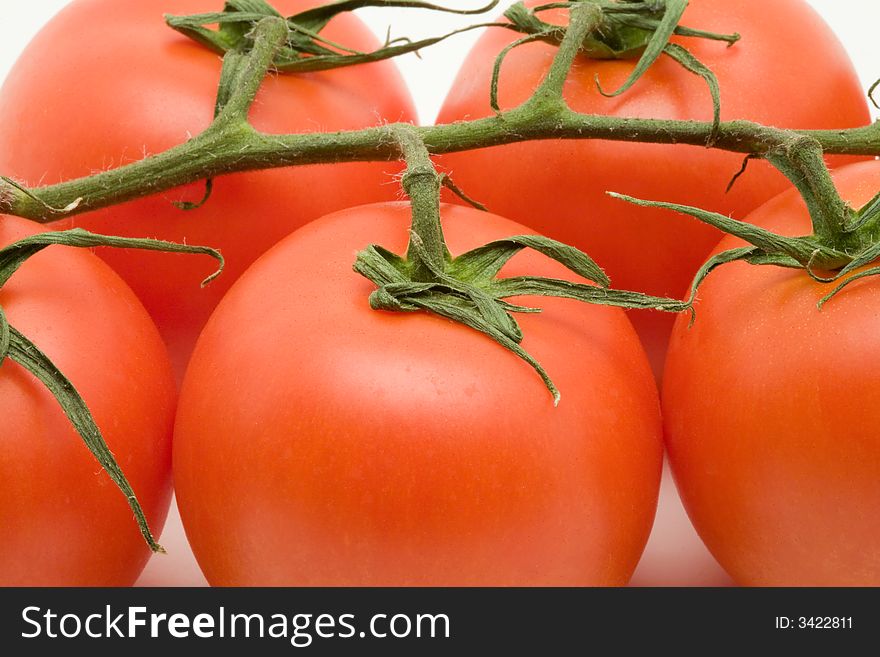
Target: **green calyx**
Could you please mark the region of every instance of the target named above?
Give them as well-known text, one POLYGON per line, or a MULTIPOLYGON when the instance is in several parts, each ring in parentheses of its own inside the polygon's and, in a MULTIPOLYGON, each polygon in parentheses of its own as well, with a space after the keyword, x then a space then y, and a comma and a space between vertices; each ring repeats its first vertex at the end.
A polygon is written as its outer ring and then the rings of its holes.
POLYGON ((376 310, 405 312, 428 311, 460 323, 485 334, 532 366, 541 377, 557 404, 561 395, 547 372, 521 345, 523 334, 514 313, 538 313, 541 309, 507 302, 508 298, 523 296, 544 296, 566 298, 593 304, 632 308, 649 308, 671 312, 681 312, 688 308, 687 303, 608 288, 611 282, 594 261, 577 249, 541 236, 521 235, 495 241, 450 259, 436 259, 428 253, 419 233, 411 232, 410 247, 430 269, 433 281, 416 280, 413 263, 377 245, 371 245, 358 254, 354 269, 379 287, 370 295, 370 306, 376 310), (532 249, 566 266, 569 270, 594 284, 578 283, 550 278, 526 276, 498 278, 499 271, 515 255, 525 249, 532 249))
POLYGON ((172 28, 222 55, 232 51, 247 53, 254 43, 254 29, 261 20, 268 18, 284 19, 288 29, 286 42, 275 55, 272 68, 283 73, 299 73, 325 70, 382 60, 417 51, 433 45, 459 33, 483 27, 475 24, 442 36, 413 41, 404 37, 393 38, 389 35, 382 47, 374 51, 363 52, 325 38, 321 34, 332 19, 338 15, 366 7, 423 9, 447 13, 470 15, 483 13, 495 7, 499 0, 491 0, 488 5, 474 10, 462 10, 452 9, 417 0, 340 0, 286 17, 281 14, 266 0, 226 0, 223 11, 185 16, 166 15, 166 22, 172 28))
POLYGON ((557 45, 565 33, 565 26, 546 22, 537 17, 539 13, 552 9, 570 9, 580 4, 588 4, 597 8, 602 14, 602 21, 599 27, 583 40, 580 53, 594 59, 649 59, 644 65, 644 70, 657 59, 673 35, 723 41, 733 46, 741 37, 737 34, 721 34, 689 28, 678 25, 690 0, 622 0, 618 1, 594 0, 571 0, 528 8, 522 1, 512 5, 504 14, 517 31, 528 34, 542 35, 542 39, 557 45))
MULTIPOLYGON (((428 311, 481 332, 528 363, 540 376, 558 405, 560 392, 539 362, 522 347, 523 333, 514 315, 518 313, 538 313, 541 309, 508 302, 511 297, 534 296, 566 298, 599 305, 681 312, 690 308, 688 303, 610 288, 610 281, 602 269, 586 254, 575 248, 542 236, 520 235, 498 240, 453 257, 447 249, 440 218, 440 189, 447 179, 437 173, 424 144, 412 126, 390 127, 390 136, 398 145, 408 167, 402 181, 404 190, 410 198, 413 218, 408 249, 405 258, 377 245, 370 245, 357 255, 354 270, 378 286, 369 299, 374 310, 405 312, 428 311), (498 277, 502 269, 518 252, 530 249, 562 264, 589 284, 536 276, 498 277)), ((445 182, 454 191, 460 190, 445 182)))
MULTIPOLYGON (((854 273, 858 270, 880 259, 880 193, 858 211, 840 202, 846 215, 837 230, 828 235, 816 234, 798 237, 788 237, 724 215, 684 205, 639 199, 615 193, 608 193, 614 197, 642 207, 660 208, 687 215, 746 241, 749 246, 728 250, 715 255, 704 264, 694 278, 688 303, 693 314, 699 288, 710 273, 720 266, 734 262, 744 262, 754 265, 769 265, 803 270, 815 281, 836 286, 818 302, 819 309, 852 283, 863 278, 880 275, 880 266, 854 273)), ((818 204, 810 203, 809 197, 805 195, 814 218, 814 225, 818 223, 815 216, 818 204)))
POLYGON ((621 95, 634 86, 661 55, 668 56, 688 71, 702 77, 709 87, 713 103, 713 124, 716 130, 720 123, 720 91, 717 79, 713 72, 684 47, 670 42, 673 35, 723 41, 732 46, 741 38, 738 34, 720 34, 684 27, 679 24, 689 0, 574 0, 543 5, 530 9, 522 2, 515 3, 504 13, 510 23, 505 26, 526 35, 503 50, 496 61, 493 79, 492 107, 499 112, 497 97, 497 81, 504 58, 512 49, 533 41, 541 41, 555 45, 560 44, 567 30, 566 26, 545 22, 537 15, 546 10, 564 8, 571 9, 580 5, 591 5, 600 12, 601 18, 581 43, 580 54, 595 59, 638 59, 637 64, 628 78, 616 91, 608 92, 604 91, 597 76, 596 83, 601 94, 610 97, 621 95))
MULTIPOLYGON (((144 512, 131 486, 110 450, 87 405, 72 383, 34 343, 8 323, 6 313, 0 308, 0 369, 8 358, 36 377, 52 394, 78 434, 104 470, 126 498, 145 540, 153 552, 164 552, 150 529, 144 512)), ((0 250, 0 289, 27 260, 49 246, 56 245, 83 248, 106 246, 187 254, 200 254, 212 256, 219 262, 219 269, 201 284, 206 285, 222 272, 224 260, 218 251, 205 247, 183 245, 155 240, 126 238, 98 235, 79 229, 42 233, 25 238, 0 250)))

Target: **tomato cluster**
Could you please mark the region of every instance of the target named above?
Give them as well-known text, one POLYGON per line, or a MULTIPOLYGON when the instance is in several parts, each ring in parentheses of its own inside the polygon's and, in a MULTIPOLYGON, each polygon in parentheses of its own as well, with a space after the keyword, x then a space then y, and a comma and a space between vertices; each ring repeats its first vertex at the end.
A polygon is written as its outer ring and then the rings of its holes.
MULTIPOLYGON (((826 288, 803 271, 735 264, 712 274, 701 291, 695 319, 631 311, 528 296, 512 300, 543 311, 522 316, 523 346, 550 373, 563 396, 557 409, 532 370, 484 335, 437 315, 375 312, 368 301, 374 286, 351 269, 355 253, 372 243, 405 253, 411 210, 389 181, 399 165, 361 163, 307 166, 222 176, 201 206, 185 212, 173 202, 200 199, 204 186, 194 184, 63 221, 97 231, 219 247, 229 264, 224 276, 201 293, 196 284, 209 273, 198 259, 107 249, 96 256, 57 249, 32 258, 0 291, 0 308, 54 360, 84 396, 157 532, 169 507, 172 475, 189 543, 211 585, 625 585, 635 570, 654 524, 665 444, 682 500, 699 535, 727 572, 740 584, 879 584, 880 578, 880 445, 871 421, 880 396, 870 371, 880 350, 872 328, 880 306, 879 284, 866 278, 818 312, 826 288), (666 358, 660 396, 654 380, 666 358)), ((758 161, 728 194, 724 193, 742 157, 698 147, 574 140, 531 142, 446 155, 437 162, 467 192, 511 220, 452 203, 440 209, 452 255, 510 235, 542 233, 581 248, 606 267, 616 287, 679 298, 721 237, 716 230, 660 210, 642 211, 605 195, 609 191, 682 202, 729 214, 786 234, 809 233, 809 215, 798 195, 780 174, 758 161)), ((216 0, 74 0, 27 48, 0 93, 0 172, 30 186, 78 178, 180 145, 212 122, 221 63, 218 55, 166 27, 162 14, 218 11, 216 0)), ((16 364, 4 362, 0 371, 0 475, 6 491, 0 500, 0 584, 131 585, 149 557, 123 498, 93 461, 49 393, 16 364)), ((741 33, 743 43, 686 42, 720 80, 723 119, 747 119, 786 128, 850 128, 870 121, 864 94, 839 42, 802 0, 701 0, 686 11, 685 21, 706 30, 741 33), (821 83, 824 94, 801 102, 802 88, 821 83)), ((387 61, 323 72, 267 77, 249 117, 254 127, 267 134, 338 131, 414 119, 412 103, 395 66, 387 61)), ((705 83, 672 62, 660 60, 630 92, 611 100, 598 93, 595 76, 609 89, 626 79, 633 62, 583 59, 572 71, 564 96, 574 110, 611 116, 706 120, 712 115, 705 83)), ((489 29, 472 50, 438 119, 445 123, 490 115, 488 87, 495 56, 519 35, 489 29)), ((548 69, 555 47, 535 42, 510 52, 499 81, 502 110, 526 102, 548 69)), ((862 163, 842 168, 836 179, 843 197, 856 207, 880 189, 880 164, 862 163)), ((335 18, 321 36, 364 52, 379 45, 355 17, 335 18)), ((577 280, 556 264, 526 252, 505 265, 501 275, 577 280)), ((22 219, 1 217, 0 248, 38 230, 22 219)), ((307 0, 275 0, 285 16, 316 3, 307 0)))

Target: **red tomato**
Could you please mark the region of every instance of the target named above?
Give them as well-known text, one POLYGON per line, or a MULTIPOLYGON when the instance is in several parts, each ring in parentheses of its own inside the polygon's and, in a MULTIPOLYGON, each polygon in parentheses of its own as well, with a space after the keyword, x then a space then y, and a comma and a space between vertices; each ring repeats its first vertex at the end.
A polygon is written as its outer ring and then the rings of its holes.
MULTIPOLYGON (((630 578, 644 546, 654 517, 661 466, 658 407, 651 372, 635 334, 622 311, 555 299, 524 298, 545 312, 519 318, 526 337, 522 345, 546 367, 563 394, 558 408, 531 367, 482 334, 433 315, 377 312, 367 302, 374 285, 351 270, 356 251, 374 242, 402 253, 411 212, 406 204, 379 204, 350 209, 324 218, 294 233, 258 261, 228 294, 201 335, 185 380, 175 432, 174 465, 179 506, 190 543, 210 583, 217 585, 622 585, 630 578)), ((450 248, 456 254, 488 241, 524 232, 522 226, 466 207, 444 206, 443 213, 450 248)), ((533 254, 522 254, 505 268, 504 275, 530 274, 564 277, 566 270, 533 254)))
MULTIPOLYGON (((161 532, 171 497, 171 439, 176 392, 169 359, 156 328, 134 294, 104 263, 88 252, 54 246, 29 260, 0 290, 0 303, 12 324, 49 356, 80 392, 141 503, 155 536, 161 532)), ((4 528, 0 549, 0 586, 131 586, 151 556, 124 497, 92 456, 49 391, 23 368, 7 359, 0 368, 0 481, 4 482, 0 503, 0 527, 4 528)), ((0 248, 39 231, 34 224, 18 218, 0 216, 0 248)))
MULTIPOLYGON (((673 332, 663 385, 663 407, 669 456, 678 487, 692 521, 714 556, 741 585, 880 585, 880 438, 876 429, 880 416, 880 391, 875 373, 880 365, 880 335, 876 329, 880 310, 880 282, 875 277, 854 283, 818 311, 816 303, 833 288, 814 281, 803 271, 738 263, 718 268, 702 285, 694 327, 683 316, 673 332)), ((770 201, 747 219, 752 223, 792 236, 809 233, 809 217, 797 193, 788 192, 770 201)), ((841 194, 857 208, 865 203, 880 189, 880 164, 872 162, 842 168, 835 177, 841 194)), ((744 245, 738 239, 726 238, 718 251, 744 245)))
MULTIPOLYGON (((724 192, 744 156, 696 147, 597 141, 544 141, 511 145, 447 156, 440 160, 461 187, 492 210, 586 251, 605 267, 616 287, 675 297, 683 295, 699 266, 722 235, 715 229, 666 211, 638 209, 606 196, 605 191, 618 191, 639 197, 689 204, 741 217, 786 187, 785 179, 764 162, 754 162, 728 195, 724 192)), ((683 25, 723 33, 739 32, 743 38, 734 46, 692 38, 675 38, 715 72, 721 84, 722 119, 749 119, 776 126, 798 128, 841 128, 868 124, 870 119, 864 93, 842 46, 821 19, 803 0, 693 0, 684 16, 683 25), (822 89, 807 102, 799 102, 806 88, 822 89)), ((662 56, 639 83, 620 97, 610 99, 599 95, 594 77, 598 75, 604 89, 615 90, 633 70, 633 61, 579 60, 566 87, 566 100, 576 111, 620 117, 711 120, 712 105, 706 82, 662 56)), ((440 123, 489 115, 489 74, 497 52, 520 35, 501 29, 489 29, 467 58, 440 114, 440 123)), ((556 48, 538 42, 514 50, 505 62, 500 81, 500 107, 509 109, 527 100, 548 69, 556 48)), ((630 315, 658 373, 661 368, 673 318, 661 313, 642 312, 630 315)))
MULTIPOLYGON (((0 172, 32 184, 51 184, 124 164, 178 145, 207 127, 212 119, 221 63, 219 56, 167 27, 162 15, 218 11, 223 5, 217 0, 75 0, 41 31, 18 61, 0 93, 0 172)), ((204 322, 228 287, 260 254, 294 229, 330 211, 365 202, 394 199, 397 192, 385 172, 398 170, 396 166, 382 163, 318 166, 235 175, 217 180, 211 200, 199 210, 185 213, 172 205, 173 200, 202 198, 204 185, 196 184, 74 219, 74 224, 98 232, 210 245, 221 249, 229 264, 223 277, 201 294, 191 295, 190 283, 209 273, 211 265, 196 258, 108 250, 101 254, 133 288, 157 322, 180 374, 204 322)), ((371 126, 384 121, 411 120, 414 115, 411 102, 393 62, 379 63, 314 74, 272 76, 264 85, 250 116, 256 128, 271 133, 330 131, 371 126)), ((329 39, 363 50, 374 49, 379 43, 355 17, 336 18, 323 34, 329 39)), ((279 0, 273 4, 286 15, 319 4, 318 0, 279 0)))

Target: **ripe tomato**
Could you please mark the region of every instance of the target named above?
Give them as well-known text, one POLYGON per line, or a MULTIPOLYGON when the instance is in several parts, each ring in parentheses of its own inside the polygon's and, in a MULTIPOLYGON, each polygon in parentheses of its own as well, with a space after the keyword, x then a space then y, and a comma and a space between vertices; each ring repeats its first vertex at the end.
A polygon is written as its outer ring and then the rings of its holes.
MULTIPOLYGON (((722 235, 715 229, 663 210, 638 209, 606 196, 605 191, 624 192, 638 197, 684 203, 741 217, 783 189, 787 182, 766 163, 755 161, 729 194, 724 189, 740 166, 743 156, 695 147, 596 141, 541 141, 451 155, 440 160, 462 188, 492 210, 586 251, 605 267, 616 287, 675 297, 683 295, 700 265, 722 235)), ((831 128, 864 125, 870 122, 865 95, 842 46, 821 19, 803 0, 693 0, 684 16, 683 25, 717 32, 742 34, 741 41, 729 49, 725 43, 689 38, 675 38, 715 72, 721 85, 722 119, 749 119, 776 126, 798 128, 831 128), (807 87, 823 90, 808 102, 795 102, 807 87)), ((607 90, 617 89, 633 69, 633 61, 579 60, 568 81, 565 97, 576 111, 620 117, 711 120, 712 105, 706 83, 663 56, 634 88, 616 98, 605 98, 597 91, 595 75, 607 90)), ((479 41, 464 64, 440 114, 440 123, 489 116, 489 83, 495 55, 520 35, 492 28, 479 41)), ((527 100, 546 72, 556 48, 537 42, 512 51, 501 70, 499 102, 504 110, 527 100)), ((630 316, 659 374, 673 320, 663 313, 637 312, 630 316)))
MULTIPOLYGON (((433 315, 376 312, 367 303, 374 286, 351 270, 355 253, 372 242, 403 252, 410 214, 406 204, 376 204, 345 210, 303 227, 260 259, 223 300, 199 340, 184 383, 175 433, 174 466, 180 512, 193 550, 210 583, 217 585, 590 585, 626 583, 635 568, 653 521, 661 467, 658 406, 650 369, 633 330, 621 311, 554 299, 524 299, 545 309, 542 314, 521 316, 525 348, 545 366, 563 394, 558 408, 533 369, 482 334, 433 315)), ((454 254, 498 238, 522 233, 523 227, 499 217, 456 206, 442 208, 449 245, 454 254)), ((522 254, 505 268, 504 275, 532 274, 564 277, 566 270, 533 254, 522 254)))
MULTIPOLYGON (((171 497, 171 444, 176 392, 169 359, 156 328, 134 294, 102 261, 88 252, 52 246, 24 264, 0 291, 0 302, 10 322, 49 356, 80 392, 141 503, 155 536, 161 532, 171 497)), ((132 585, 151 555, 123 495, 98 464, 47 389, 22 367, 8 359, 0 366, 0 481, 4 482, 0 503, 0 527, 4 528, 0 549, 0 585, 107 586, 132 585)), ((0 248, 39 231, 34 224, 18 218, 0 216, 0 248)))
MULTIPOLYGON (((852 284, 819 311, 816 303, 833 288, 815 282, 803 271, 738 263, 718 268, 702 285, 694 327, 683 316, 673 331, 663 385, 663 408, 669 457, 684 504, 704 542, 737 582, 748 585, 880 585, 880 440, 876 428, 880 415, 880 392, 875 374, 880 363, 880 335, 876 329, 880 309, 880 281, 873 277, 852 284)), ((751 222, 790 236, 809 232, 808 214, 797 193, 788 192, 770 201, 747 219, 751 222)), ((859 208, 880 189, 880 163, 869 162, 840 169, 835 178, 843 197, 859 208)), ((718 251, 744 245, 738 239, 726 238, 718 251)))
MULTIPOLYGON (((51 184, 124 164, 178 145, 207 127, 212 119, 221 63, 219 56, 167 27, 162 15, 203 13, 223 9, 220 0, 75 0, 44 28, 22 55, 0 93, 0 172, 31 184, 51 184)), ((222 249, 228 264, 225 275, 200 295, 190 295, 188 283, 210 273, 210 265, 197 258, 171 258, 166 255, 108 250, 101 254, 133 288, 157 322, 180 375, 203 323, 230 284, 265 250, 299 226, 330 211, 364 202, 393 199, 397 192, 385 173, 398 167, 381 163, 316 166, 234 175, 217 180, 211 200, 198 211, 184 212, 171 205, 177 199, 199 200, 203 194, 202 183, 76 218, 73 224, 98 232, 210 245, 222 249)), ((256 128, 271 133, 326 131, 367 127, 383 121, 410 120, 414 115, 409 96, 392 62, 379 63, 313 74, 274 76, 267 80, 250 115, 256 128)), ((365 51, 377 47, 377 41, 355 17, 345 16, 334 19, 323 34, 330 39, 365 51)), ((273 5, 286 15, 319 4, 318 0, 277 0, 273 5)))

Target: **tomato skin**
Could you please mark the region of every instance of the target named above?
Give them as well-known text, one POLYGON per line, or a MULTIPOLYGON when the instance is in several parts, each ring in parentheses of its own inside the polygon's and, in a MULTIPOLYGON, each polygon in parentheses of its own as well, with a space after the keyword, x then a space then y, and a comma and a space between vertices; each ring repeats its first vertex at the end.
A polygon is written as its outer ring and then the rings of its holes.
MULTIPOLYGON (((484 335, 436 316, 371 311, 367 299, 375 286, 352 270, 355 253, 372 242, 404 252, 410 213, 406 204, 377 204, 350 209, 324 218, 294 233, 259 260, 228 294, 201 335, 185 379, 175 430, 174 467, 178 502, 187 535, 208 581, 215 585, 622 585, 629 579, 649 534, 656 504, 662 456, 658 404, 650 370, 633 330, 621 311, 553 299, 524 299, 546 309, 539 316, 521 316, 525 348, 544 364, 563 394, 558 409, 534 370, 484 335)), ((469 208, 443 206, 444 225, 451 250, 457 253, 494 239, 523 233, 523 226, 469 208)), ((520 254, 503 273, 565 276, 564 269, 535 255, 520 254)))
MULTIPOLYGON (((751 162, 748 171, 728 194, 724 189, 742 164, 743 155, 691 147, 599 141, 541 141, 448 155, 439 160, 459 186, 494 211, 586 251, 608 270, 615 287, 680 298, 708 253, 722 237, 717 230, 671 212, 638 208, 605 195, 608 190, 643 198, 689 204, 741 218, 786 187, 786 180, 765 162, 751 162)), ((724 33, 739 32, 743 39, 731 48, 722 43, 689 38, 675 38, 715 72, 721 85, 722 120, 747 119, 785 128, 842 128, 869 124, 870 117, 863 89, 841 44, 821 19, 803 0, 762 1, 692 0, 684 16, 683 25, 724 33), (809 102, 787 102, 802 97, 804 86, 824 89, 809 102)), ((634 61, 579 60, 567 83, 565 97, 575 111, 623 117, 711 121, 712 105, 706 83, 663 56, 631 90, 616 98, 605 98, 596 90, 596 75, 606 91, 617 89, 633 69, 634 61)), ((489 30, 479 41, 463 65, 437 120, 443 123, 492 115, 489 106, 489 82, 496 53, 520 35, 504 30, 489 30)), ((556 48, 538 42, 513 50, 504 63, 499 88, 501 109, 514 107, 528 99, 547 71, 556 48)), ((659 375, 673 318, 658 312, 632 312, 631 318, 659 375)), ((850 159, 833 158, 838 165, 850 159)))
MULTIPOLYGON (((164 151, 203 131, 212 119, 221 63, 219 56, 167 27, 162 15, 213 12, 223 5, 215 0, 75 0, 44 28, 21 56, 0 93, 0 171, 30 184, 49 184, 87 175, 164 151)), ((298 226, 329 212, 360 203, 394 199, 397 192, 387 173, 399 170, 398 164, 372 163, 306 167, 232 175, 217 180, 211 200, 198 211, 184 212, 171 205, 176 200, 199 201, 205 190, 201 183, 75 218, 74 224, 96 232, 210 245, 220 248, 228 260, 225 275, 201 294, 196 284, 210 272, 211 264, 195 258, 107 250, 102 256, 133 287, 157 323, 181 375, 200 329, 225 291, 259 255, 298 226)), ((392 61, 314 74, 273 76, 265 82, 250 116, 254 126, 268 133, 330 131, 368 127, 383 121, 412 120, 415 114, 407 91, 392 61)), ((326 31, 326 37, 367 51, 378 43, 356 17, 335 18, 326 31)), ((280 0, 273 4, 286 15, 319 3, 315 0, 280 0)))
MULTIPOLYGON (((880 579, 880 443, 876 429, 880 417, 880 392, 875 379, 880 357, 877 318, 880 314, 880 282, 873 278, 854 283, 819 311, 815 303, 834 288, 816 283, 805 272, 737 263, 719 268, 702 285, 695 326, 688 330, 686 317, 679 320, 673 333, 663 384, 663 404, 665 432, 671 466, 688 513, 710 550, 740 585, 879 585, 880 579)), ((809 232, 808 214, 797 193, 789 192, 770 201, 747 219, 753 223, 791 236, 809 232)), ((880 187, 880 164, 872 162, 842 168, 834 176, 842 196, 857 208, 866 203, 880 187)), ((717 250, 743 245, 727 237, 717 250)))
MULTIPOLYGON (((10 322, 49 356, 80 392, 139 499, 156 537, 161 533, 171 496, 171 438, 177 393, 169 359, 156 328, 131 290, 97 257, 81 250, 51 247, 29 260, 0 290, 0 302, 10 322)), ((4 429, 0 433, 0 478, 4 489, 0 499, 0 523, 4 536, 0 546, 0 586, 124 586, 133 584, 151 556, 123 495, 102 470, 47 389, 17 364, 7 359, 0 368, 0 415, 4 429)), ((39 231, 39 226, 18 218, 0 216, 0 248, 39 231)))

